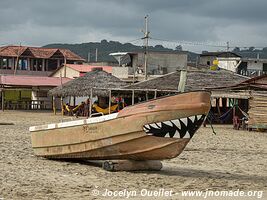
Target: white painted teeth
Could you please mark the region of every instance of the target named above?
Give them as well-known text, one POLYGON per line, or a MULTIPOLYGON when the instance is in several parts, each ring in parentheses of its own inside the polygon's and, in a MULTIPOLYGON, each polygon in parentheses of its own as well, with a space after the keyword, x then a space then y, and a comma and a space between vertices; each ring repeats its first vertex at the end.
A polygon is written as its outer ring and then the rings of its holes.
POLYGON ((194 122, 195 118, 195 116, 192 116, 188 118, 193 122, 194 122))
POLYGON ((184 137, 182 138, 190 138, 190 135, 188 131, 187 131, 184 137))
POLYGON ((196 115, 198 121, 202 116, 203 115, 201 115, 196 115))
POLYGON ((151 129, 149 127, 149 125, 148 125, 143 126, 147 129, 151 129))
POLYGON ((170 122, 172 121, 167 121, 163 122, 163 123, 169 126, 173 126, 174 125, 170 122))
POLYGON ((180 138, 180 134, 176 129, 176 131, 173 137, 176 138, 180 138))
POLYGON ((177 119, 176 120, 172 120, 172 124, 173 122, 177 128, 181 129, 180 121, 177 119))
POLYGON ((198 120, 199 121, 201 119, 202 115, 195 115, 197 116, 192 116, 180 119, 177 119, 168 121, 153 123, 144 125, 143 128, 143 129, 148 135, 152 135, 157 134, 157 136, 162 137, 171 137, 172 134, 174 138, 181 138, 181 134, 184 135, 182 138, 191 138, 191 136, 189 132, 188 132, 190 129, 189 125, 195 126, 198 120), (175 130, 175 134, 174 132, 175 130))
POLYGON ((158 127, 162 128, 160 127, 162 127, 161 122, 160 123, 156 123, 158 127))
POLYGON ((151 127, 157 129, 158 129, 158 126, 155 124, 150 124, 151 127))
POLYGON ((187 118, 184 118, 180 119, 185 125, 186 127, 188 123, 188 119, 187 118))

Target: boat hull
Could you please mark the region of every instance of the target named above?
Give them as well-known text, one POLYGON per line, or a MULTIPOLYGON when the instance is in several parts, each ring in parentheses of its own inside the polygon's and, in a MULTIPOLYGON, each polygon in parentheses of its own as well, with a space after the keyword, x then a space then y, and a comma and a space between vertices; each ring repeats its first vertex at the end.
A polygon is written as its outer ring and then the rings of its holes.
POLYGON ((194 134, 201 125, 210 107, 210 94, 206 92, 193 92, 172 96, 127 107, 119 113, 109 115, 109 116, 92 119, 88 119, 49 125, 30 128, 32 140, 32 146, 36 155, 56 159, 90 159, 94 160, 115 159, 150 160, 158 160, 174 158, 181 153, 194 134))

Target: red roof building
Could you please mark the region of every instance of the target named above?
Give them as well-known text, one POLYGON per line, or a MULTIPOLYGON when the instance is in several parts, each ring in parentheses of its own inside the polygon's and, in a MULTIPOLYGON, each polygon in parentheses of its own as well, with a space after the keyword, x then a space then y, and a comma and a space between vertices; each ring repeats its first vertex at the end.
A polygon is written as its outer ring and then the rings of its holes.
POLYGON ((2 76, 4 75, 0 76, 0 85, 2 88, 19 87, 55 87, 65 83, 71 80, 70 78, 61 78, 63 79, 56 77, 44 77, 26 76, 2 76))
POLYGON ((38 47, 18 46, 4 46, 0 48, 0 74, 14 74, 23 75, 44 76, 48 76, 52 72, 58 68, 64 63, 71 64, 79 63, 80 64, 84 62, 85 60, 76 54, 71 51, 67 49, 47 48, 38 47))

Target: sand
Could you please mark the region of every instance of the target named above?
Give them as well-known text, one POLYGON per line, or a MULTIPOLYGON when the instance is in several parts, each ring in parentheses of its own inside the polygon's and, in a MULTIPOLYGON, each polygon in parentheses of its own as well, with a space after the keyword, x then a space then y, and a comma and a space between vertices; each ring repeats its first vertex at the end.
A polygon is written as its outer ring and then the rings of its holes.
MULTIPOLYGON (((44 124, 51 122, 57 122, 61 119, 60 115, 55 116, 50 112, 0 111, 0 122, 7 122, 14 123, 14 125, 0 125, 0 199, 108 199, 112 198, 103 196, 105 190, 112 191, 121 191, 121 194, 126 191, 136 191, 137 196, 132 195, 130 199, 204 199, 203 197, 197 198, 181 197, 181 192, 189 190, 214 191, 230 190, 234 191, 238 190, 247 191, 264 191, 262 199, 267 199, 267 133, 240 131, 233 130, 231 126, 214 126, 218 135, 214 135, 210 127, 204 128, 203 126, 194 137, 180 156, 174 159, 163 161, 164 168, 160 171, 152 172, 108 172, 98 167, 93 166, 84 162, 76 163, 78 162, 55 161, 37 157, 32 152, 30 139, 29 126, 44 124), (141 197, 140 194, 142 189, 153 191, 158 191, 161 189, 168 191, 172 190, 176 196, 141 197), (93 195, 96 191, 100 192, 98 196, 93 195)), ((118 199, 119 195, 112 194, 113 199, 118 199)), ((120 199, 126 199, 125 195, 120 199)), ((258 199, 256 195, 253 199, 258 199)))

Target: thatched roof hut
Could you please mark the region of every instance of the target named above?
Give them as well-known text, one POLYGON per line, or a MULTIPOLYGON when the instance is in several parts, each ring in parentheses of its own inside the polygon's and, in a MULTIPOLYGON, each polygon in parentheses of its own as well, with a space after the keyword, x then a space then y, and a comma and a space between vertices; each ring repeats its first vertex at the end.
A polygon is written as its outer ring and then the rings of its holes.
MULTIPOLYGON (((210 90, 209 89, 210 87, 231 86, 239 83, 248 79, 249 78, 234 73, 229 71, 223 70, 216 71, 208 70, 188 70, 187 74, 187 78, 185 87, 185 91, 210 90)), ((129 86, 123 87, 129 89, 140 89, 144 88, 147 89, 164 90, 177 91, 179 83, 180 77, 180 71, 176 71, 153 79, 141 82, 129 86)))
POLYGON ((126 83, 122 81, 118 78, 105 71, 97 69, 92 71, 85 74, 85 76, 77 78, 68 82, 49 91, 49 95, 54 96, 62 97, 71 96, 90 96, 91 89, 93 88, 93 95, 102 96, 108 96, 108 91, 109 89, 120 88, 126 85, 126 83), (107 89, 108 90, 103 90, 103 89, 107 89))

